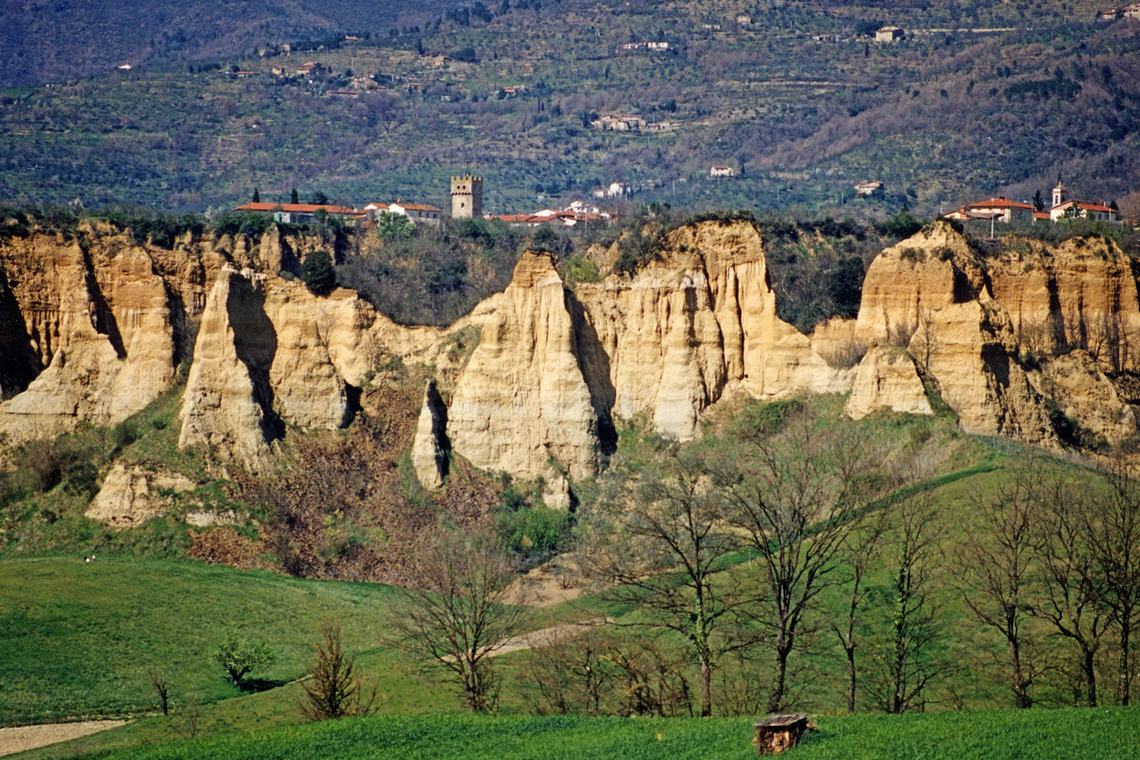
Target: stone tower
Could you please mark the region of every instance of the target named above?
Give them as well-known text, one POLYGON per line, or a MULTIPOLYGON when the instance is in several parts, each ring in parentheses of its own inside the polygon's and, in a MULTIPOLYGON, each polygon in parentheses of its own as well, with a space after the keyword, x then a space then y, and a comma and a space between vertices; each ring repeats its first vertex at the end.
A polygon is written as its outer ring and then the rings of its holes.
POLYGON ((451 195, 452 203, 451 214, 452 218, 478 218, 482 217, 483 178, 473 176, 453 176, 451 180, 451 195))

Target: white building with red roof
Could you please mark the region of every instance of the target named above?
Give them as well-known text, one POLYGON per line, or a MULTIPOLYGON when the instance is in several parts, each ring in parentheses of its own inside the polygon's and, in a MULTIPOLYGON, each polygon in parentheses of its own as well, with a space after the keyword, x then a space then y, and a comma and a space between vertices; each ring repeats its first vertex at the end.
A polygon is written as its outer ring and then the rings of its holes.
POLYGON ((1117 210, 1112 208, 1103 200, 1098 202, 1064 198, 1067 189, 1060 181, 1052 193, 1052 205, 1048 211, 1049 219, 1054 222, 1068 218, 1081 218, 1093 221, 1100 221, 1114 223, 1119 221, 1117 210))
POLYGON ((326 204, 304 204, 282 203, 251 202, 233 209, 234 212, 244 212, 272 214, 276 222, 302 224, 316 222, 322 211, 325 215, 347 219, 359 217, 364 213, 354 209, 342 206, 326 204))
POLYGON ((404 216, 414 223, 421 223, 437 226, 441 223, 442 209, 429 204, 413 203, 398 200, 392 203, 371 203, 364 207, 364 211, 374 218, 381 214, 389 213, 404 216))

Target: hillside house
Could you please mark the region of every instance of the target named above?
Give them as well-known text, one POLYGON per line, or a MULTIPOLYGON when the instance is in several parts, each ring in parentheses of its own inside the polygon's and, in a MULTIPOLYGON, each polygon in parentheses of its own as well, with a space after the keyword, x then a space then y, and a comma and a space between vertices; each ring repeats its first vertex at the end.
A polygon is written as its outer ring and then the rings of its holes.
POLYGON ((1104 200, 1097 202, 1074 200, 1069 200, 1050 208, 1048 212, 1050 220, 1054 222, 1066 218, 1077 217, 1094 221, 1113 222, 1118 222, 1118 212, 1107 205, 1104 200))
POLYGON ((627 184, 619 182, 613 182, 607 187, 595 189, 592 195, 597 198, 621 198, 631 194, 633 189, 627 184))
POLYGON ((432 226, 438 226, 441 222, 442 210, 429 204, 412 203, 397 201, 393 203, 371 203, 364 207, 364 211, 375 220, 380 214, 396 214, 406 217, 415 224, 423 223, 432 226))
POLYGON ((901 40, 905 35, 905 31, 901 28, 894 26, 885 26, 876 31, 875 37, 875 41, 881 43, 893 43, 901 40))
POLYGON ((621 114, 604 115, 595 120, 591 121, 591 126, 597 129, 619 131, 642 131, 645 127, 647 122, 639 116, 634 114, 623 115, 621 114))
POLYGON ((316 222, 323 215, 340 218, 346 220, 359 218, 363 213, 354 209, 341 206, 326 204, 305 204, 252 202, 232 209, 235 212, 265 214, 271 214, 276 222, 291 224, 306 224, 316 222))
POLYGON ((590 206, 580 201, 576 201, 564 209, 546 209, 530 214, 507 214, 494 216, 489 214, 484 217, 489 220, 499 220, 516 227, 535 227, 546 225, 558 228, 569 228, 581 223, 586 224, 593 222, 608 222, 613 218, 611 214, 599 211, 596 207, 590 206))
POLYGON ((299 76, 311 77, 322 76, 328 73, 328 69, 321 63, 314 61, 309 61, 304 63, 296 69, 296 74, 299 76))
POLYGON ((857 196, 872 197, 881 196, 885 194, 885 187, 883 182, 879 181, 871 181, 858 184, 854 186, 855 191, 857 196))
POLYGON ((1035 207, 1031 204, 1008 199, 1003 196, 969 204, 960 208, 959 212, 964 214, 966 219, 972 219, 991 220, 1004 223, 1032 221, 1035 207))
POLYGON ((735 177, 735 171, 731 166, 715 165, 710 168, 710 177, 714 178, 729 177, 727 178, 735 177))
POLYGON ((1111 208, 1104 200, 1097 202, 1065 198, 1067 189, 1060 181, 1052 191, 1052 204, 1048 211, 1050 221, 1055 222, 1061 219, 1070 218, 1080 218, 1096 221, 1115 223, 1119 222, 1119 215, 1116 209, 1111 208))

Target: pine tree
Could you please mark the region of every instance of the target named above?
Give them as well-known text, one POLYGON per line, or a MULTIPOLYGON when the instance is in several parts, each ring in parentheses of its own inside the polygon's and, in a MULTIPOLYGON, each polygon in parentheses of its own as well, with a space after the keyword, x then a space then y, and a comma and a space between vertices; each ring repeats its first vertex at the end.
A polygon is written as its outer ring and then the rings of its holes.
POLYGON ((260 197, 259 188, 255 187, 252 198, 252 203, 260 203, 261 201, 260 197))
POLYGON ((299 204, 299 198, 298 193, 296 188, 293 188, 291 192, 290 201, 291 204, 299 204))

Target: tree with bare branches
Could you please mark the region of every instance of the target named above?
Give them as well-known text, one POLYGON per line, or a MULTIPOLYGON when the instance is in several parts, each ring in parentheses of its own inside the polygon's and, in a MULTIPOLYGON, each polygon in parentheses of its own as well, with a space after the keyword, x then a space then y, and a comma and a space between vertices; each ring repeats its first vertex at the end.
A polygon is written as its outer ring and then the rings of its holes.
POLYGON ((856 665, 856 655, 859 644, 856 632, 858 621, 865 606, 871 587, 868 583, 868 575, 873 571, 882 552, 890 505, 883 505, 863 526, 847 533, 843 540, 842 557, 846 566, 849 584, 845 620, 832 622, 832 629, 839 639, 845 655, 847 675, 847 709, 850 714, 856 711, 858 672, 856 665))
POLYGON ((394 605, 389 621, 395 642, 423 663, 437 666, 452 674, 457 681, 466 706, 474 712, 490 712, 496 707, 499 687, 491 656, 521 631, 526 623, 526 610, 510 595, 509 586, 515 575, 491 530, 477 528, 464 534, 441 527, 438 534, 415 549, 413 581, 416 585, 402 589, 400 601, 394 605))
POLYGON ((982 624, 996 632, 1004 639, 1009 657, 1009 682, 1016 708, 1030 708, 1034 702, 1030 691, 1037 674, 1036 664, 1030 654, 1032 644, 1025 630, 1033 596, 1032 579, 1035 558, 1040 548, 1040 537, 1036 527, 1037 485, 1041 471, 1031 462, 1014 471, 1012 480, 1001 483, 989 494, 974 496, 972 504, 976 520, 966 521, 964 546, 954 561, 959 589, 968 607, 982 624))
POLYGON ((754 549, 766 608, 763 622, 768 626, 775 654, 774 674, 767 701, 768 712, 781 710, 785 697, 788 662, 821 590, 841 580, 834 572, 841 565, 841 551, 849 534, 856 529, 870 495, 875 491, 875 468, 865 440, 852 425, 820 422, 804 412, 791 411, 779 435, 756 435, 749 440, 743 454, 721 468, 716 476, 731 507, 731 521, 754 549))
POLYGON ((1079 667, 1084 679, 1086 705, 1094 708, 1099 702, 1097 684, 1096 659, 1110 627, 1111 619, 1098 594, 1095 562, 1088 548, 1088 523, 1080 508, 1087 494, 1061 475, 1055 473, 1041 478, 1039 485, 1037 530, 1039 546, 1037 554, 1041 589, 1032 607, 1032 613, 1050 625, 1057 634, 1069 640, 1077 647, 1079 667))
POLYGON ((938 621, 939 606, 933 597, 933 571, 945 527, 928 491, 922 491, 895 506, 887 551, 894 555, 895 573, 886 598, 890 617, 885 633, 873 656, 874 673, 868 684, 868 691, 874 704, 885 712, 898 714, 924 705, 926 688, 949 667, 934 655, 934 651, 940 636, 938 621))
POLYGON ((642 612, 633 625, 672 631, 682 636, 700 669, 700 715, 712 715, 712 676, 721 655, 752 643, 739 624, 740 615, 754 603, 754 596, 743 586, 727 557, 742 546, 728 519, 725 500, 706 475, 709 466, 700 452, 670 444, 662 446, 655 460, 636 474, 636 487, 611 494, 591 514, 591 530, 583 556, 588 558, 592 575, 607 586, 601 594, 610 601, 637 605, 642 612))
POLYGON ((1119 638, 1119 651, 1117 699, 1121 705, 1130 705, 1133 677, 1133 637, 1140 618, 1140 482, 1137 478, 1135 467, 1120 458, 1112 462, 1106 477, 1106 489, 1096 496, 1084 499, 1081 514, 1092 566, 1094 592, 1102 607, 1107 610, 1119 638))

